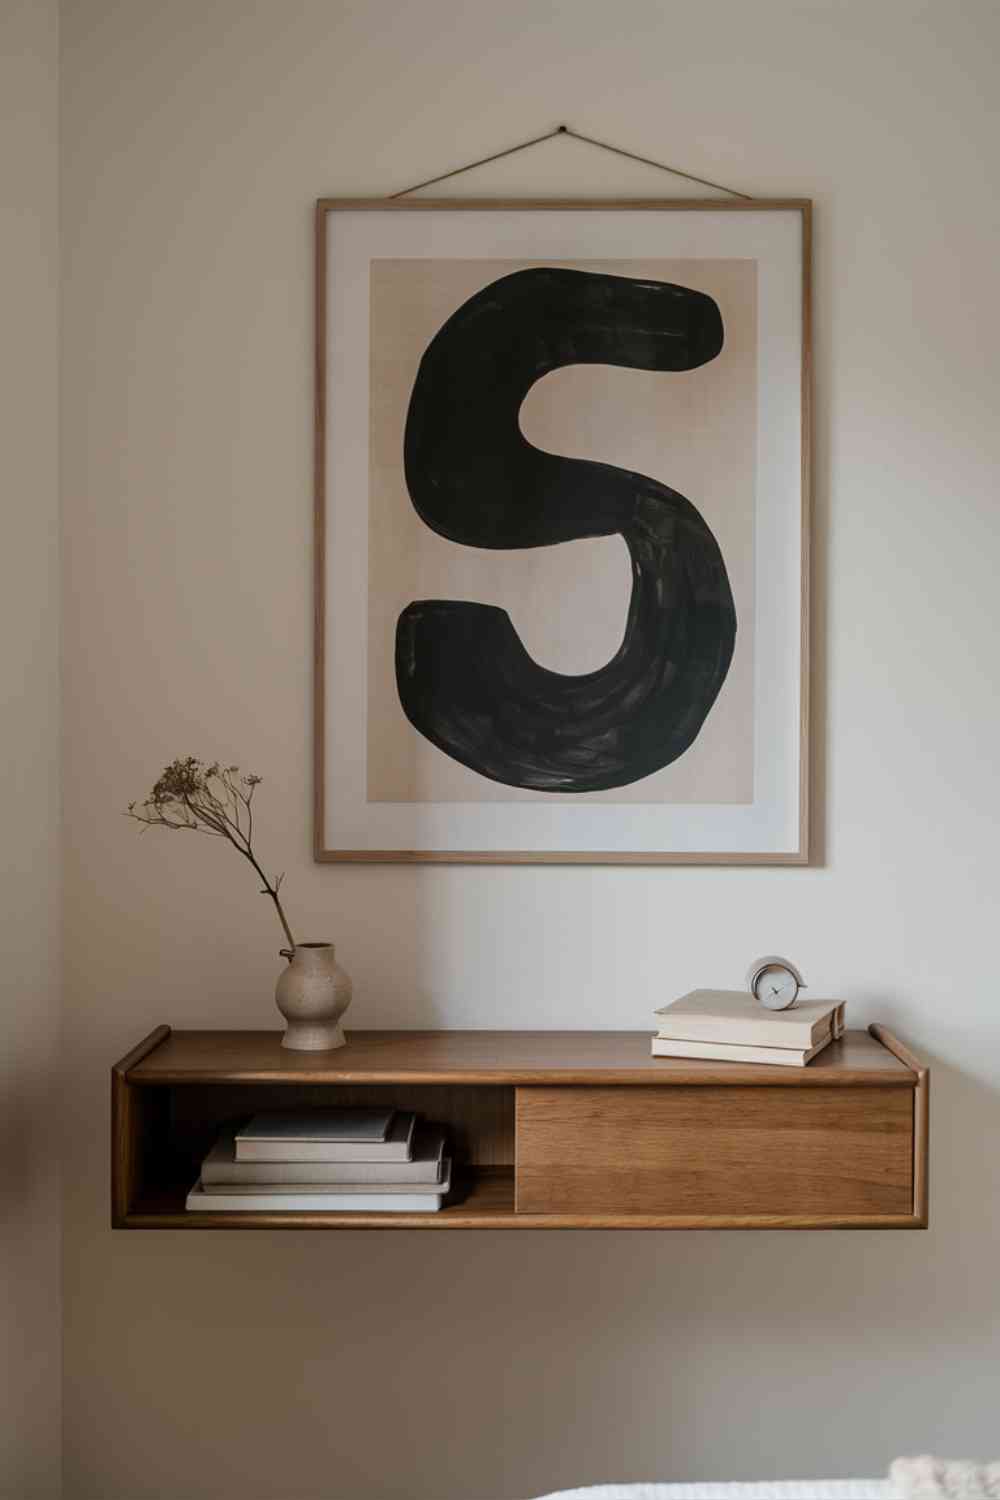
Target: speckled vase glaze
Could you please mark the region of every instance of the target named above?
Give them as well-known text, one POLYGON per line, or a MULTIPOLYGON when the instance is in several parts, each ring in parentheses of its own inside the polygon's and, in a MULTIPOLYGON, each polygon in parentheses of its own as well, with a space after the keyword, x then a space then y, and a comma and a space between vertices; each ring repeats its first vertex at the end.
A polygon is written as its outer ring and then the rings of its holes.
POLYGON ((288 1023, 281 1045, 292 1050, 315 1051, 333 1050, 347 1044, 340 1020, 351 1001, 352 987, 350 978, 336 962, 334 945, 330 943, 303 943, 290 950, 280 950, 289 962, 276 984, 276 1005, 288 1023))

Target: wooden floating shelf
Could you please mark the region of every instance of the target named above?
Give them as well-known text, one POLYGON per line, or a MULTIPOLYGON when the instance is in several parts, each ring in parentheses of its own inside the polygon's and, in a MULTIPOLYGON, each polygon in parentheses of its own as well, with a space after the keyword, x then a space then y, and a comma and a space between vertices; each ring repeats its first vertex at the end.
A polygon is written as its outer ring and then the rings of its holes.
POLYGON ((352 1032, 347 1047, 327 1055, 284 1052, 278 1032, 173 1031, 161 1025, 112 1069, 112 1221, 114 1228, 223 1229, 271 1228, 502 1229, 535 1228, 921 1228, 927 1225, 928 1070, 881 1026, 847 1034, 803 1069, 650 1057, 648 1032, 352 1032), (263 1109, 389 1103, 448 1125, 456 1185, 438 1213, 186 1213, 184 1199, 221 1124, 263 1109))

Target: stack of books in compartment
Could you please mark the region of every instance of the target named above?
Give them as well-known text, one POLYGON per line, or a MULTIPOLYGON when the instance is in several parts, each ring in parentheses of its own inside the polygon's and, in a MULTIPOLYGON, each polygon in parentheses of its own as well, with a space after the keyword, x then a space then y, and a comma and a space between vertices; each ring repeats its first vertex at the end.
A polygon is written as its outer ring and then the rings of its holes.
POLYGON ((748 991, 696 990, 655 1011, 660 1027, 652 1042, 653 1056, 732 1061, 803 1067, 843 1033, 845 1004, 832 999, 796 1003, 792 1008, 778 1011, 767 1010, 748 991))
POLYGON ((450 1187, 451 1163, 446 1153, 446 1133, 442 1126, 419 1119, 413 1112, 368 1108, 257 1114, 241 1127, 224 1130, 202 1163, 200 1178, 185 1200, 188 1211, 219 1212, 431 1212, 439 1210, 450 1187))

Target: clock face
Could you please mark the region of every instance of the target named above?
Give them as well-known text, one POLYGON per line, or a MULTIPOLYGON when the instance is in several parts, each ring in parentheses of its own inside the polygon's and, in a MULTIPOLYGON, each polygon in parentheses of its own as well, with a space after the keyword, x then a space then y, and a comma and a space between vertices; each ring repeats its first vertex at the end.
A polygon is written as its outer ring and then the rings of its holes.
POLYGON ((781 965, 769 965, 762 970, 755 983, 754 991, 759 1001, 766 1007, 772 1009, 785 1009, 793 1004, 798 994, 799 984, 794 974, 781 965))

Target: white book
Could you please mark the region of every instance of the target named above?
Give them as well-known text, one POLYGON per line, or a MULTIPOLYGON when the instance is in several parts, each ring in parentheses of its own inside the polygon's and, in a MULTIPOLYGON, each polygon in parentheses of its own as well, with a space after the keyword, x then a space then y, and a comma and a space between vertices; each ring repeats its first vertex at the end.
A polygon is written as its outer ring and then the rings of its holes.
POLYGON ((831 1035, 810 1049, 780 1047, 747 1046, 719 1043, 677 1040, 653 1036, 651 1048, 653 1056, 725 1061, 798 1067, 804 1067, 834 1039, 831 1035))
POLYGON ((381 1187, 374 1191, 360 1185, 342 1186, 335 1191, 319 1187, 313 1188, 256 1189, 207 1194, 200 1179, 186 1197, 186 1210, 196 1212, 348 1212, 354 1213, 437 1212, 442 1206, 451 1182, 451 1162, 445 1158, 443 1183, 422 1190, 393 1192, 381 1187))
MULTIPOLYGON (((245 1130, 236 1133, 235 1154, 237 1161, 296 1163, 309 1162, 410 1161, 412 1153, 412 1140, 416 1116, 411 1112, 394 1112, 387 1136, 383 1139, 325 1139, 316 1134, 307 1137, 300 1134, 260 1134, 270 1126, 260 1125, 255 1135, 245 1130)), ((295 1117, 277 1117, 302 1121, 302 1115, 295 1117)), ((315 1131, 318 1127, 314 1124, 309 1127, 315 1131)), ((258 1115, 255 1120, 266 1119, 258 1115)))
POLYGON ((414 1134, 411 1161, 293 1162, 236 1161, 233 1129, 223 1132, 201 1164, 201 1181, 207 1193, 248 1188, 253 1192, 258 1186, 299 1185, 352 1184, 398 1184, 412 1190, 413 1185, 436 1184, 441 1181, 446 1133, 442 1126, 418 1122, 414 1134))
POLYGON ((828 1037, 839 1037, 844 1031, 845 1003, 832 999, 809 1000, 782 1011, 769 1011, 746 991, 700 989, 656 1010, 660 1037, 689 1041, 706 1041, 749 1046, 765 1045, 806 1050, 828 1037))

